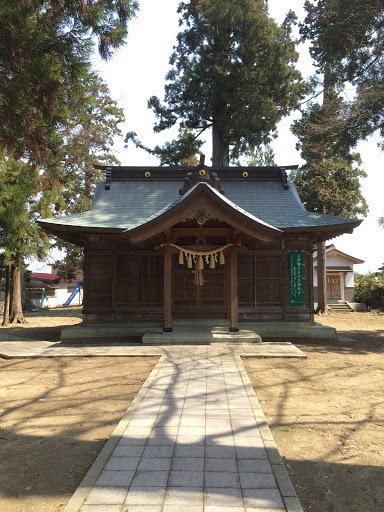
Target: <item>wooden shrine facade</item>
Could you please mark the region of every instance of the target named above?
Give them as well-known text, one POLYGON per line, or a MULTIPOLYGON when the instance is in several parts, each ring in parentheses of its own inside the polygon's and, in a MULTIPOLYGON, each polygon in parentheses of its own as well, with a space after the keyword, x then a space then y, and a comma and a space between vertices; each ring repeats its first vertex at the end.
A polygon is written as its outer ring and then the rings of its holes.
POLYGON ((173 318, 227 318, 232 332, 238 331, 241 320, 313 320, 313 244, 353 230, 361 221, 310 213, 304 209, 292 184, 288 183, 285 168, 209 168, 201 165, 194 168, 108 168, 106 182, 97 186, 94 202, 91 211, 67 217, 41 220, 40 224, 50 233, 75 244, 84 246, 84 314, 87 321, 125 320, 138 321, 163 321, 165 333, 173 330, 173 318))
POLYGON ((205 259, 203 273, 204 282, 202 286, 195 285, 194 270, 178 263, 179 255, 177 249, 151 250, 134 250, 122 235, 104 235, 87 235, 85 247, 84 315, 89 320, 125 319, 134 320, 164 320, 164 329, 172 328, 172 318, 229 318, 232 329, 236 330, 239 320, 313 320, 312 271, 312 244, 309 240, 279 239, 269 244, 266 248, 245 250, 241 247, 235 246, 225 252, 225 264, 211 270, 205 259), (304 303, 300 306, 289 306, 289 251, 299 251, 304 253, 303 275, 304 303))

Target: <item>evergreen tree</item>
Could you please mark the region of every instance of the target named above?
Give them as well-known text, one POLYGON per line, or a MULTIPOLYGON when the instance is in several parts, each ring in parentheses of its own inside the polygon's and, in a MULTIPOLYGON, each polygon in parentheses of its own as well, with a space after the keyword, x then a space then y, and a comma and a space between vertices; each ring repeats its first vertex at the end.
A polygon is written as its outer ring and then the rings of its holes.
MULTIPOLYGON (((120 124, 124 122, 124 115, 122 110, 110 96, 109 90, 105 83, 97 75, 92 74, 89 78, 86 88, 87 101, 83 109, 75 113, 74 117, 62 133, 63 140, 59 154, 60 161, 46 169, 41 179, 46 182, 49 193, 45 192, 44 198, 46 217, 52 214, 71 214, 89 210, 91 205, 96 183, 104 181, 104 171, 95 169, 94 164, 107 165, 119 165, 120 163, 111 151, 116 137, 121 135, 120 124)), ((57 239, 54 243, 55 248, 61 250, 64 254, 63 258, 54 262, 58 269, 57 273, 63 280, 73 279, 78 272, 83 269, 83 249, 57 239)))
MULTIPOLYGON (((176 46, 170 60, 171 68, 166 77, 164 105, 157 97, 150 98, 148 104, 158 118, 153 131, 159 132, 177 124, 193 132, 197 139, 206 129, 212 129, 213 153, 213 166, 229 165, 230 158, 235 159, 247 150, 269 141, 278 121, 297 106, 304 89, 300 74, 295 68, 297 56, 294 42, 291 38, 291 26, 294 21, 294 14, 290 13, 282 26, 278 26, 268 15, 267 2, 260 0, 191 0, 179 4, 180 21, 183 31, 178 34, 176 46)), ((173 152, 175 146, 184 141, 180 138, 163 149, 173 152)), ((197 150, 188 138, 191 151, 197 150)))
POLYGON ((47 235, 39 229, 33 220, 36 215, 36 208, 37 202, 36 195, 39 189, 39 174, 36 166, 32 167, 28 164, 19 162, 3 153, 0 156, 0 245, 3 249, 3 258, 6 270, 5 303, 3 321, 3 325, 7 325, 9 321, 23 323, 24 321, 21 303, 21 273, 25 268, 24 262, 26 258, 37 255, 41 257, 49 246, 47 235))
MULTIPOLYGON (((58 193, 63 187, 65 177, 59 165, 63 131, 73 118, 74 112, 84 111, 89 104, 87 89, 90 72, 90 58, 93 47, 93 40, 97 37, 99 53, 104 60, 110 58, 113 51, 123 45, 127 32, 127 22, 135 13, 138 4, 132 0, 24 0, 20 2, 5 0, 0 3, 0 17, 2 24, 0 35, 0 116, 4 121, 0 126, 0 148, 6 150, 8 159, 26 167, 33 176, 37 165, 49 170, 42 177, 39 189, 44 191, 39 200, 42 216, 56 200, 57 210, 61 209, 58 193)), ((18 322, 21 317, 21 297, 18 286, 13 285, 14 300, 18 305, 18 322)), ((21 262, 16 264, 12 277, 12 281, 19 283, 21 262)), ((14 247, 22 252, 22 236, 14 247)), ((21 216, 28 213, 28 199, 23 202, 25 210, 21 216)))
POLYGON ((135 14, 136 2, 129 0, 101 0, 97 1, 65 0, 27 0, 19 1, 3 0, 0 4, 1 29, 0 34, 0 118, 6 121, 0 124, 0 146, 16 159, 23 157, 39 163, 44 159, 44 151, 55 146, 56 138, 56 129, 65 125, 71 114, 84 99, 82 81, 89 71, 94 37, 98 38, 99 52, 103 59, 108 59, 114 50, 123 44, 127 31, 127 21, 135 14))
MULTIPOLYGON (((323 95, 323 104, 310 104, 300 120, 293 125, 293 133, 299 137, 298 146, 306 163, 302 168, 293 175, 301 198, 307 209, 331 215, 348 216, 359 214, 366 215, 367 205, 361 193, 360 178, 367 176, 359 167, 361 156, 351 151, 360 139, 366 137, 371 130, 369 117, 358 101, 348 105, 339 95, 347 80, 357 80, 358 76, 356 65, 370 44, 370 23, 375 22, 378 4, 374 8, 372 2, 367 0, 365 8, 362 0, 353 0, 349 3, 342 0, 320 0, 314 3, 306 2, 305 7, 308 13, 301 30, 303 37, 311 42, 310 50, 321 79, 314 80, 315 84, 320 85, 323 95)), ((325 242, 318 242, 318 312, 327 313, 326 294, 326 263, 325 242)))

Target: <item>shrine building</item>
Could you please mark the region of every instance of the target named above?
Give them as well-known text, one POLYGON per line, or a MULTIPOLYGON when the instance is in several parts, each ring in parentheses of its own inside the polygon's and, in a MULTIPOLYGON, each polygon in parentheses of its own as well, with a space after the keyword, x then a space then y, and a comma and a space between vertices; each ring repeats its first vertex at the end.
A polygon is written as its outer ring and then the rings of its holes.
POLYGON ((242 322, 263 321, 313 321, 313 252, 315 243, 328 240, 344 233, 351 233, 362 221, 310 212, 303 207, 294 184, 288 180, 286 171, 297 167, 208 167, 201 164, 195 167, 114 167, 94 166, 106 171, 106 182, 97 184, 91 209, 83 213, 41 220, 39 224, 50 234, 84 248, 84 294, 83 313, 85 322, 161 322, 164 332, 172 332, 175 319, 227 319, 230 332, 237 333, 242 322))

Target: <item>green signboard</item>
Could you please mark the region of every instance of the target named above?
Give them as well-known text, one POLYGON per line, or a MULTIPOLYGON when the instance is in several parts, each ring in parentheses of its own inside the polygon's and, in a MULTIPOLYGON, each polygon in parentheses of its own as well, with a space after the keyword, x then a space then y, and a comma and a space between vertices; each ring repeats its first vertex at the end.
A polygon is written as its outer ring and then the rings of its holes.
POLYGON ((289 282, 290 296, 289 298, 290 306, 303 306, 304 304, 303 272, 303 251, 289 251, 289 282))

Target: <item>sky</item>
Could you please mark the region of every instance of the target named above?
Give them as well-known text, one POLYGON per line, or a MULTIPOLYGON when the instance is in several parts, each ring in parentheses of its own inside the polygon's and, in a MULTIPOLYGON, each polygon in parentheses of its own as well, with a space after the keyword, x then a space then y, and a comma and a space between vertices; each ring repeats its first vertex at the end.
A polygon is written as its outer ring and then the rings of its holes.
MULTIPOLYGON (((108 63, 101 62, 96 56, 94 62, 95 69, 109 86, 112 97, 124 111, 126 120, 121 128, 123 136, 115 141, 115 152, 122 165, 159 165, 159 160, 142 150, 136 149, 131 143, 127 149, 123 141, 127 131, 135 131, 142 142, 149 147, 153 147, 175 137, 175 131, 170 130, 157 134, 153 134, 154 114, 147 107, 147 100, 154 95, 164 98, 164 79, 169 67, 168 62, 179 31, 177 8, 180 0, 141 0, 141 6, 136 18, 129 23, 129 33, 127 43, 108 63)), ((363 273, 377 270, 384 262, 384 229, 377 224, 377 218, 384 215, 383 193, 384 189, 384 172, 382 166, 384 155, 377 147, 379 136, 374 136, 360 144, 357 148, 362 157, 362 167, 369 176, 362 180, 362 192, 369 205, 369 214, 353 234, 343 235, 331 241, 341 251, 365 261, 365 263, 354 267, 356 271, 363 273)), ((295 147, 296 139, 290 131, 290 124, 301 115, 297 112, 279 123, 278 128, 278 137, 272 144, 277 165, 295 165, 304 163, 295 147)), ((278 24, 282 22, 289 9, 293 10, 301 21, 304 17, 303 0, 269 0, 269 14, 278 24)), ((299 45, 300 58, 297 65, 305 78, 314 73, 307 46, 299 45)), ((210 162, 211 154, 210 145, 208 141, 202 149, 206 156, 206 163, 210 162)))

